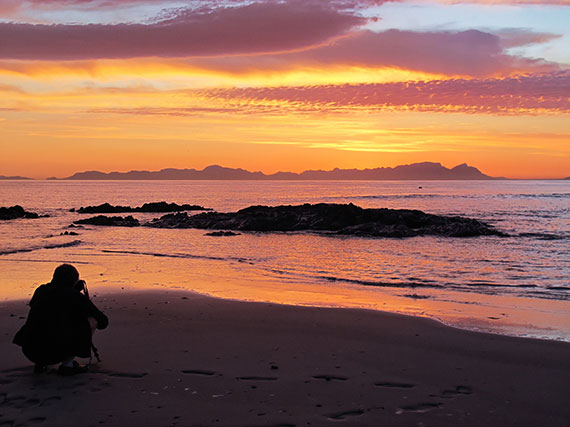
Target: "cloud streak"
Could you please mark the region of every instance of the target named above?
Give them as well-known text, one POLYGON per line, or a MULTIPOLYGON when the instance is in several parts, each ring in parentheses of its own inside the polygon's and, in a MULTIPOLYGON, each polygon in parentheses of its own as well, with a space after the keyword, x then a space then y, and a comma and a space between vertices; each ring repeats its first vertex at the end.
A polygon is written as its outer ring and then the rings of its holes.
POLYGON ((220 100, 230 105, 234 104, 243 110, 246 105, 252 110, 259 109, 263 111, 278 104, 283 108, 282 115, 294 111, 336 112, 402 110, 441 112, 457 112, 495 114, 509 114, 570 113, 570 71, 556 73, 522 76, 517 78, 474 80, 460 79, 418 82, 348 85, 335 85, 292 87, 219 89, 196 91, 195 94, 209 100, 220 100))

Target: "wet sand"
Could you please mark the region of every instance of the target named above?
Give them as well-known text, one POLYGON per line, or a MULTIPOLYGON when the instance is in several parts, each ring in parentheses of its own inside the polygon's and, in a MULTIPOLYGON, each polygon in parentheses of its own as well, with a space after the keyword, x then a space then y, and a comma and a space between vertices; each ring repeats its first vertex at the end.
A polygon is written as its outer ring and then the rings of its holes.
POLYGON ((25 302, 0 303, 0 426, 76 426, 326 426, 330 425, 391 426, 566 426, 570 424, 570 344, 477 333, 451 328, 432 320, 373 311, 286 306, 221 300, 185 292, 184 291, 132 292, 95 297, 96 304, 110 316, 110 329, 98 332, 95 339, 103 360, 88 373, 72 377, 58 377, 53 366, 46 374, 32 374, 32 365, 10 341, 28 313, 25 302))

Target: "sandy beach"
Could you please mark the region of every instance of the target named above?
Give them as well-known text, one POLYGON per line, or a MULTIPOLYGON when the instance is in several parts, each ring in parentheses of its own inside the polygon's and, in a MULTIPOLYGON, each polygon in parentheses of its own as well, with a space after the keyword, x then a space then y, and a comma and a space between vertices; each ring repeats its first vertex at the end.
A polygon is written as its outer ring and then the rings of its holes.
POLYGON ((95 339, 103 360, 88 373, 72 377, 59 377, 53 367, 45 374, 32 374, 32 365, 10 341, 27 314, 26 300, 0 304, 0 426, 44 425, 49 426, 101 426, 325 426, 329 425, 394 426, 566 426, 570 421, 570 344, 485 334, 451 328, 432 320, 373 311, 301 307, 222 300, 185 292, 167 290, 154 292, 126 292, 95 297, 96 304, 110 316, 110 329, 98 332, 95 339))

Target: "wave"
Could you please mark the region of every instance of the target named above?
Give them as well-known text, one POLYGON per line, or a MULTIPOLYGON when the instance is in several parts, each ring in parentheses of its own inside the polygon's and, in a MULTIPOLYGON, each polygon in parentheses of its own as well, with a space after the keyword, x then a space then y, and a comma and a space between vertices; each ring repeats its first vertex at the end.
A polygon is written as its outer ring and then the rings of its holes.
POLYGON ((565 240, 569 238, 570 236, 566 235, 560 235, 548 233, 547 233, 546 233, 524 232, 526 233, 519 233, 518 236, 521 237, 526 237, 535 238, 541 240, 565 240))
POLYGON ((5 255, 17 253, 21 253, 30 252, 43 249, 53 249, 69 247, 76 246, 83 242, 80 240, 75 240, 75 241, 58 244, 53 244, 37 246, 32 247, 24 248, 13 249, 0 251, 0 255, 5 255))
POLYGON ((560 293, 558 292, 555 293, 551 291, 549 292, 545 290, 543 291, 539 291, 529 292, 527 296, 534 298, 538 298, 542 299, 562 301, 570 301, 570 294, 569 294, 565 292, 560 293))
POLYGON ((526 198, 535 199, 548 198, 563 199, 570 198, 570 193, 530 193, 512 194, 507 193, 503 194, 498 194, 492 197, 499 198, 526 198))
POLYGON ((547 286, 546 289, 553 290, 563 291, 570 292, 570 287, 558 286, 547 286))
MULTIPOLYGON (((297 272, 272 268, 268 268, 263 269, 273 274, 279 274, 283 281, 284 276, 296 280, 308 281, 306 280, 346 283, 361 286, 367 286, 385 288, 451 290, 461 292, 472 292, 480 294, 493 295, 515 295, 521 297, 529 297, 554 300, 570 300, 570 288, 560 287, 543 287, 533 284, 522 284, 512 285, 504 284, 488 281, 483 281, 461 283, 443 282, 439 283, 433 280, 426 279, 412 278, 408 281, 379 281, 324 275, 297 272)), ((400 296, 419 299, 426 299, 430 296, 412 294, 405 294, 400 296)))
POLYGON ((317 279, 322 279, 333 282, 342 282, 366 286, 380 287, 397 288, 408 288, 412 289, 417 288, 444 288, 445 286, 441 284, 429 283, 432 281, 418 282, 392 282, 374 281, 358 279, 343 278, 339 277, 329 276, 316 276, 317 279))
MULTIPOLYGON (((570 198, 570 193, 512 193, 490 194, 433 194, 412 193, 408 194, 395 194, 369 195, 353 196, 354 199, 376 199, 387 200, 410 199, 431 199, 435 198, 450 199, 483 199, 487 198, 502 199, 541 199, 546 198, 563 199, 570 198)), ((343 195, 341 198, 346 198, 343 195)))
POLYGON ((437 283, 432 280, 415 279, 414 281, 396 282, 379 281, 341 277, 326 275, 311 274, 272 268, 262 268, 262 269, 274 274, 278 274, 281 276, 285 276, 301 278, 303 280, 315 280, 320 281, 324 280, 330 282, 338 282, 354 284, 364 286, 382 287, 391 288, 407 288, 411 289, 418 288, 445 288, 445 285, 437 283))
POLYGON ((530 284, 514 285, 510 285, 500 284, 492 282, 470 282, 463 285, 451 285, 457 288, 481 287, 500 288, 522 289, 529 288, 538 288, 538 286, 530 284))
POLYGON ((201 259, 219 261, 233 261, 249 263, 251 264, 251 261, 244 258, 238 257, 220 257, 203 255, 185 254, 172 254, 152 252, 137 251, 117 250, 102 250, 103 253, 129 254, 134 255, 140 255, 158 257, 176 258, 193 259, 201 259))
MULTIPOLYGON (((384 200, 399 199, 419 199, 438 198, 461 197, 467 197, 465 196, 453 196, 449 195, 429 194, 417 194, 403 194, 381 195, 369 195, 355 196, 350 198, 359 199, 380 199, 384 200)), ((342 196, 341 198, 347 198, 342 196)))

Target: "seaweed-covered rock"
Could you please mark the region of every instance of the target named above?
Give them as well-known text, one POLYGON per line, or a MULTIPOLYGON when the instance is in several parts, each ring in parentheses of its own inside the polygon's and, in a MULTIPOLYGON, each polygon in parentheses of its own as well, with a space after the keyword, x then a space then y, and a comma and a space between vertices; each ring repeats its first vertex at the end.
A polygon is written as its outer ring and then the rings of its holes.
POLYGON ((131 216, 123 217, 118 216, 112 217, 101 215, 81 220, 75 221, 74 224, 84 224, 102 226, 108 226, 131 227, 135 227, 140 225, 139 221, 135 218, 131 216))
POLYGON ((350 204, 321 204, 291 206, 252 206, 233 213, 220 213, 210 212, 190 216, 185 213, 168 214, 145 225, 161 228, 188 228, 269 232, 270 231, 310 231, 331 234, 350 235, 374 237, 409 237, 421 235, 437 235, 453 237, 468 237, 486 235, 496 235, 500 236, 504 234, 477 220, 469 218, 428 214, 418 210, 366 209, 350 204))
POLYGON ((146 203, 139 207, 121 206, 119 205, 115 206, 108 203, 104 203, 100 205, 94 206, 81 207, 77 210, 73 209, 69 211, 85 214, 102 213, 120 213, 137 212, 158 213, 175 212, 199 210, 206 211, 211 209, 196 205, 191 205, 187 204, 179 205, 175 203, 168 203, 163 201, 159 202, 146 203))
POLYGON ((19 205, 8 207, 0 207, 0 220, 9 220, 21 218, 29 218, 33 219, 41 217, 36 213, 26 211, 19 205))

